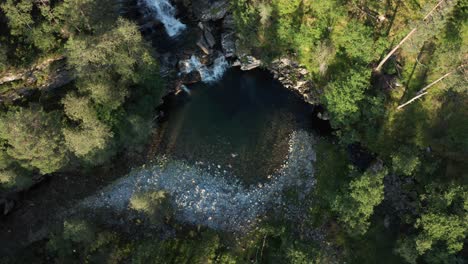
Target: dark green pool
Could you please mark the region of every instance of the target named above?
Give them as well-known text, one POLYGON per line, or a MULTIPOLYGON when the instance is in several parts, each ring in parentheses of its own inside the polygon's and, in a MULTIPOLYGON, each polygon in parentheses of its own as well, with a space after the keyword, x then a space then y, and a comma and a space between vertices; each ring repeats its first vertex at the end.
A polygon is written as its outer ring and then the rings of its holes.
POLYGON ((189 87, 191 95, 186 97, 186 101, 170 111, 168 120, 160 125, 157 143, 157 153, 199 164, 236 176, 248 183, 256 183, 267 177, 282 165, 288 149, 288 137, 291 132, 298 129, 309 129, 313 126, 312 117, 313 108, 302 101, 297 95, 286 89, 266 71, 258 70, 243 72, 237 69, 229 69, 218 83, 210 84, 200 83, 189 87))

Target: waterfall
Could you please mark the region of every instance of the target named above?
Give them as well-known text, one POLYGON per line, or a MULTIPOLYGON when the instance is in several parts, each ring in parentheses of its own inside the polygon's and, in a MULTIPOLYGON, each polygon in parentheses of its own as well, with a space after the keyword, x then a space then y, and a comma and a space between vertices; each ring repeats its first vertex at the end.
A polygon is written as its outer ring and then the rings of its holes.
POLYGON ((230 66, 223 55, 221 55, 214 60, 213 64, 209 67, 201 63, 199 59, 196 56, 192 55, 190 59, 184 62, 186 64, 183 73, 189 73, 193 71, 199 71, 202 81, 206 83, 210 83, 220 80, 226 70, 230 66))
POLYGON ((172 37, 177 35, 187 27, 182 23, 176 18, 175 19, 176 9, 171 4, 168 0, 144 0, 147 6, 154 12, 156 19, 162 22, 168 35, 172 37))

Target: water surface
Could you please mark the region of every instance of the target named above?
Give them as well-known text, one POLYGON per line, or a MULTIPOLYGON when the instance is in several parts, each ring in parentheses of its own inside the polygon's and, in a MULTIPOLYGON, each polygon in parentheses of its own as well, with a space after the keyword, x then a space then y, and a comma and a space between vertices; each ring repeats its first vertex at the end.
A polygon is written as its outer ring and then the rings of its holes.
POLYGON ((313 108, 302 101, 297 95, 286 89, 266 71, 258 70, 243 72, 237 69, 229 69, 218 83, 210 84, 200 83, 188 87, 191 91, 191 95, 187 97, 186 102, 171 110, 168 120, 161 125, 156 146, 156 153, 165 154, 175 159, 180 159, 230 173, 248 183, 255 183, 266 178, 279 168, 284 161, 287 154, 289 136, 294 130, 305 129, 309 130, 312 125, 311 116, 313 108))

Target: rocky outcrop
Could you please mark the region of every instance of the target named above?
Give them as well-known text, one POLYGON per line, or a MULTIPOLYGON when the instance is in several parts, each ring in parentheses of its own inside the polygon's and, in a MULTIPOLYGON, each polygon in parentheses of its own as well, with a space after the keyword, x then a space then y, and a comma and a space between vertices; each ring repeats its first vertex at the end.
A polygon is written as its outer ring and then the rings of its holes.
POLYGON ((235 26, 235 22, 234 18, 232 14, 228 14, 224 17, 222 25, 221 44, 222 49, 224 54, 227 58, 235 57, 236 53, 236 43, 235 26))
POLYGON ((306 102, 313 104, 317 103, 318 96, 316 90, 317 89, 313 89, 313 85, 309 78, 309 73, 307 69, 295 61, 288 58, 282 58, 274 61, 269 65, 268 64, 268 68, 273 74, 275 79, 279 81, 287 88, 293 90, 302 96, 306 102))
MULTIPOLYGON (((178 62, 178 70, 175 62, 167 56, 162 56, 162 65, 168 67, 161 67, 166 76, 170 72, 178 72, 177 77, 181 83, 188 84, 199 81, 205 79, 204 75, 211 75, 210 70, 214 58, 218 58, 221 51, 222 55, 231 62, 233 67, 240 67, 241 70, 246 71, 252 70, 261 66, 267 67, 269 71, 273 73, 274 77, 283 84, 286 88, 294 91, 301 95, 306 102, 313 104, 317 103, 318 95, 309 78, 309 73, 306 68, 289 58, 282 58, 267 64, 249 54, 239 54, 237 47, 236 25, 233 14, 229 12, 229 0, 176 0, 175 3, 187 10, 186 18, 190 18, 194 23, 187 23, 189 29, 194 31, 196 38, 192 49, 178 50, 173 52, 178 62), (202 69, 200 74, 189 73, 185 66, 194 67, 193 62, 200 63, 196 68, 202 69), (198 62, 188 59, 194 55, 198 62), (172 67, 172 71, 168 70, 172 67)), ((325 120, 328 116, 320 116, 325 120)))
POLYGON ((214 21, 222 19, 225 16, 229 9, 230 4, 228 0, 192 0, 192 10, 194 15, 198 20, 206 22, 207 21, 214 21))
POLYGON ((235 56, 236 51, 235 38, 235 34, 234 32, 230 32, 228 33, 222 33, 221 38, 221 44, 224 55, 228 58, 235 56))
POLYGON ((243 71, 248 71, 259 67, 262 65, 262 61, 252 56, 248 55, 242 55, 244 56, 240 56, 239 59, 234 62, 232 66, 240 66, 240 69, 243 71))
POLYGON ((205 23, 199 21, 198 26, 202 31, 196 44, 204 53, 208 55, 212 54, 212 50, 216 44, 216 40, 212 32, 212 30, 210 26, 205 23))
POLYGON ((4 87, 0 87, 3 91, 0 95, 0 103, 12 102, 16 102, 30 98, 35 95, 52 91, 68 84, 75 79, 75 75, 67 67, 64 55, 52 58, 51 58, 34 65, 27 69, 23 69, 13 72, 4 73, 0 78, 0 86, 6 86, 4 87), (20 88, 12 88, 16 86, 20 88))

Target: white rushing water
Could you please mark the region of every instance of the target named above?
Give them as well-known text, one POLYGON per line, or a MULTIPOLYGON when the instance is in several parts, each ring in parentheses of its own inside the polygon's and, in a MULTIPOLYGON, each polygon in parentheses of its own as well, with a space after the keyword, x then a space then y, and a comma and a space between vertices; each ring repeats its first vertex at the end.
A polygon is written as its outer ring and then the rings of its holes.
POLYGON ((197 56, 192 55, 190 59, 185 61, 185 65, 183 73, 189 73, 197 70, 200 74, 202 81, 206 83, 211 83, 220 80, 225 72, 229 66, 229 64, 223 55, 220 55, 216 58, 211 66, 207 66, 201 63, 197 56))
POLYGON ((237 181, 230 179, 224 174, 219 171, 211 171, 179 161, 168 161, 135 171, 128 176, 107 187, 99 193, 84 200, 79 207, 98 211, 102 208, 107 208, 119 213, 133 213, 129 206, 129 201, 134 193, 149 191, 165 190, 170 196, 174 205, 178 220, 188 223, 204 225, 217 230, 234 231, 241 231, 253 225, 273 206, 284 206, 282 191, 288 188, 298 187, 304 195, 310 192, 315 183, 313 164, 316 158, 313 148, 313 137, 305 131, 296 131, 291 134, 289 145, 289 153, 282 166, 269 182, 246 188, 237 181))
POLYGON ((187 27, 175 17, 176 11, 175 7, 170 4, 169 0, 143 0, 147 6, 151 9, 157 19, 162 22, 168 35, 171 37, 173 37, 177 35, 187 27))

